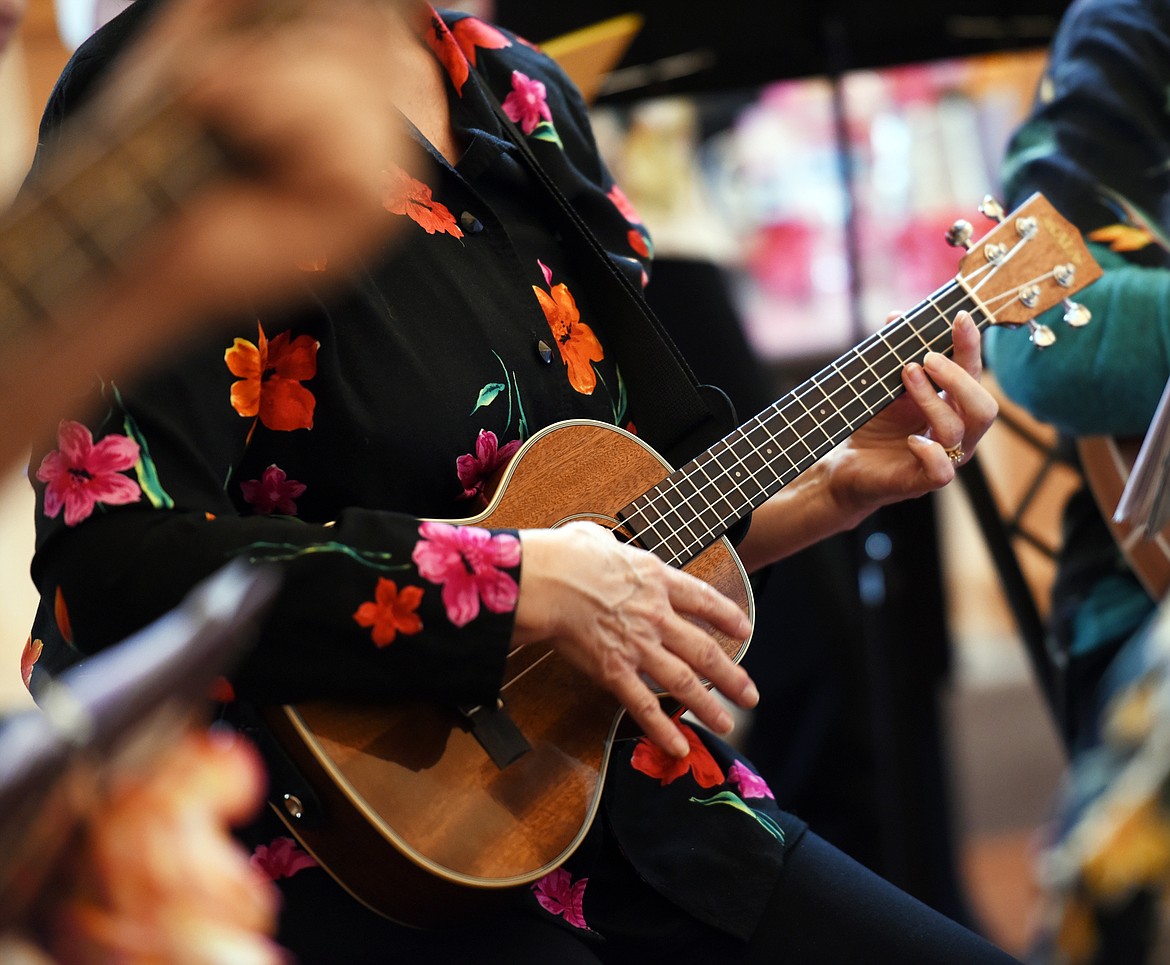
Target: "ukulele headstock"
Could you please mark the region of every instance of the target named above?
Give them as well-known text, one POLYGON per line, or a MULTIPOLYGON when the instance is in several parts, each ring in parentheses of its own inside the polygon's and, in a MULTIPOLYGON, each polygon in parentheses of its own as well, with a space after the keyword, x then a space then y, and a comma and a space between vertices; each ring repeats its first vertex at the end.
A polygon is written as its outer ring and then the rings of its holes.
POLYGON ((1036 323, 1034 318, 1063 301, 1066 307, 1065 321, 1076 328, 1089 322, 1091 314, 1083 307, 1068 297, 1099 278, 1102 272, 1086 248, 1080 232, 1056 211, 1043 195, 1035 194, 1007 216, 996 201, 986 197, 979 210, 999 224, 977 241, 971 242, 972 226, 964 221, 956 222, 947 235, 947 241, 968 251, 961 261, 957 281, 986 308, 989 324, 1029 326, 1033 343, 1042 348, 1056 340, 1049 326, 1036 323))

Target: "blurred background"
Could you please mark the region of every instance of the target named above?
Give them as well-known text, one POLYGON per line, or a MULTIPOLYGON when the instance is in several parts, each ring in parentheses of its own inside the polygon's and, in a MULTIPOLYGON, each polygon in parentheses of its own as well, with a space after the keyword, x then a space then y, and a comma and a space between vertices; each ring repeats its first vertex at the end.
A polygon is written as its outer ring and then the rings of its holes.
MULTIPOLYGON (((1028 107, 1043 63, 1043 49, 1065 4, 1038 0, 973 4, 919 0, 887 4, 783 2, 725 4, 716 9, 669 0, 551 4, 500 0, 459 5, 548 45, 593 99, 598 140, 620 183, 652 232, 658 264, 649 297, 704 379, 725 385, 746 417, 859 342, 895 310, 907 310, 955 275, 960 254, 942 239, 956 217, 987 227, 975 210, 985 194, 996 191, 996 168, 1007 138, 1028 107), (639 16, 565 39, 577 28, 631 11, 639 16)), ((747 660, 763 691, 762 711, 740 729, 746 745, 786 806, 808 818, 818 831, 902 886, 1019 954, 1026 946, 1037 901, 1031 863, 1064 764, 1019 629, 965 488, 958 484, 941 495, 893 510, 766 575, 758 589, 761 622, 747 660)), ((35 145, 35 122, 70 49, 124 3, 30 1, 17 41, 0 58, 0 198, 16 191, 35 145)), ((1031 602, 1046 597, 1061 504, 1075 477, 1048 453, 1046 430, 1011 412, 981 446, 980 466, 991 482, 997 515, 1023 510, 1033 535, 1014 543, 1031 602)), ((18 667, 36 599, 27 575, 32 541, 32 498, 21 471, 0 482, 0 706, 27 706, 18 667)))

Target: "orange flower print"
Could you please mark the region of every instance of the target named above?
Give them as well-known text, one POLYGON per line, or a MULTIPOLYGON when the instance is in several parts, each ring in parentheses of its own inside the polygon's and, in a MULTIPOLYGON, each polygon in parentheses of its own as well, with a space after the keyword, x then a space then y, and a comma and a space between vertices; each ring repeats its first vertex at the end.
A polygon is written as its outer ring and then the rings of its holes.
POLYGON ((1132 252, 1139 251, 1147 247, 1155 241, 1154 235, 1148 229, 1122 224, 1114 224, 1095 230, 1089 234, 1090 240, 1109 244, 1111 250, 1117 252, 1132 252))
POLYGON ((415 586, 406 586, 400 591, 394 581, 386 578, 379 578, 375 591, 375 600, 364 602, 352 616, 359 626, 372 628, 372 641, 379 647, 384 647, 392 643, 398 632, 408 635, 417 634, 422 628, 422 622, 416 611, 423 597, 423 589, 415 586))
POLYGON ((30 685, 33 669, 40 657, 43 650, 43 642, 39 639, 34 639, 30 636, 27 641, 21 657, 21 676, 26 689, 31 689, 30 685))
POLYGON ((241 417, 257 417, 264 426, 277 432, 312 428, 316 397, 300 383, 316 376, 316 355, 320 344, 306 334, 292 338, 284 331, 269 342, 262 328, 259 324, 258 346, 238 336, 224 356, 228 369, 240 379, 231 385, 231 405, 241 417))
POLYGON ((533 288, 568 370, 569 383, 577 392, 588 395, 592 394, 597 382, 597 375, 591 363, 604 359, 604 350, 590 327, 581 321, 574 298, 564 283, 559 283, 546 292, 537 286, 533 288))
POLYGON ((700 787, 709 788, 723 783, 725 779, 721 769, 693 729, 684 724, 678 724, 679 728, 687 739, 690 749, 686 758, 676 758, 652 743, 648 738, 642 737, 634 751, 631 762, 635 769, 653 778, 657 778, 662 786, 668 785, 688 772, 692 773, 695 781, 700 787))
POLYGON ((448 207, 433 199, 431 187, 416 179, 400 167, 394 166, 385 172, 386 178, 383 205, 390 213, 408 216, 430 234, 441 233, 449 234, 456 238, 463 238, 463 233, 448 207))

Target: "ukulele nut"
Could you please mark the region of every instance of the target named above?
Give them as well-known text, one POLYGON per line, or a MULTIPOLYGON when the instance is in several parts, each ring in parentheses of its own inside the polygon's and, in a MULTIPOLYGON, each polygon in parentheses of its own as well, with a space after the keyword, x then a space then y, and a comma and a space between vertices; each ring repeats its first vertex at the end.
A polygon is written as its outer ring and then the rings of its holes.
POLYGON ((302 802, 296 795, 287 793, 283 795, 282 801, 285 811, 295 820, 300 820, 304 815, 304 810, 302 802))

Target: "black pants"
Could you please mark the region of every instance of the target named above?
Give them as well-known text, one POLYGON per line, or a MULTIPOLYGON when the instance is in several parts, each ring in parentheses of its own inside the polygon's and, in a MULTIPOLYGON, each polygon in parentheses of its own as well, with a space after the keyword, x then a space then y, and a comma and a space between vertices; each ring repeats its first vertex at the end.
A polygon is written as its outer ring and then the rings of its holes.
POLYGON ((559 925, 522 912, 492 920, 491 925, 431 932, 412 931, 377 918, 353 904, 353 921, 330 920, 320 915, 285 916, 281 937, 303 965, 374 965, 403 963, 437 965, 643 965, 656 961, 757 965, 862 965, 1009 965, 1017 960, 891 885, 816 836, 808 832, 792 847, 760 928, 747 944, 692 919, 644 884, 627 864, 607 869, 606 901, 589 908, 590 925, 606 937, 603 942, 590 941, 559 925))

